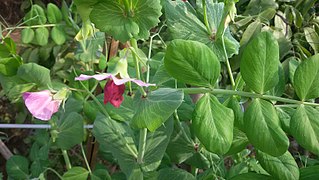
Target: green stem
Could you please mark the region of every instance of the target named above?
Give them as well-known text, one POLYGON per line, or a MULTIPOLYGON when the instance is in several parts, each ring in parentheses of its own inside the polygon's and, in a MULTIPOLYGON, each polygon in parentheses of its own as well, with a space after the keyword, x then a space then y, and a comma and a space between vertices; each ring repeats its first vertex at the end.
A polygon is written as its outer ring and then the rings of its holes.
POLYGON ((67 170, 70 170, 72 168, 69 157, 68 156, 68 155, 66 150, 62 150, 62 153, 64 160, 65 161, 67 170))
POLYGON ((10 27, 4 29, 4 31, 18 29, 33 28, 48 27, 52 27, 60 25, 61 24, 45 24, 43 25, 38 25, 28 26, 24 26, 10 27))
MULTIPOLYGON (((137 59, 138 58, 136 53, 133 53, 132 52, 133 58, 133 59, 135 66, 136 73, 137 79, 139 79, 140 81, 141 77, 140 72, 140 68, 139 63, 137 59)), ((131 37, 130 43, 133 48, 135 51, 136 52, 138 51, 138 48, 136 39, 132 38, 131 37)), ((143 88, 144 87, 140 87, 139 85, 139 88, 143 96, 146 97, 147 95, 147 94, 143 88)))
POLYGON ((141 164, 143 163, 143 159, 144 157, 146 144, 147 132, 147 128, 144 128, 140 130, 139 145, 138 153, 137 157, 137 161, 140 165, 141 164))
POLYGON ((204 21, 206 28, 207 32, 209 35, 210 37, 212 34, 212 32, 210 28, 207 16, 207 11, 206 0, 202 0, 203 11, 204 21))
POLYGON ((178 127, 182 133, 182 134, 188 141, 193 143, 194 146, 194 143, 192 139, 188 136, 185 130, 180 121, 179 117, 177 113, 177 110, 175 110, 174 115, 175 120, 178 127))
POLYGON ((58 172, 51 168, 46 168, 44 172, 42 173, 44 173, 49 170, 51 171, 59 177, 59 179, 61 179, 62 180, 63 178, 58 172))
POLYGON ((312 106, 319 106, 319 104, 316 103, 306 102, 290 99, 279 97, 275 96, 258 94, 250 92, 239 91, 222 89, 218 89, 200 88, 179 88, 182 90, 187 94, 195 94, 210 93, 214 94, 231 95, 235 95, 252 98, 258 98, 268 100, 276 101, 293 104, 302 104, 312 106))
POLYGON ((222 44, 225 58, 227 69, 231 82, 232 87, 235 88, 236 86, 236 84, 233 76, 231 67, 229 62, 227 53, 225 44, 224 39, 224 32, 222 35, 222 44))
POLYGON ((81 151, 86 164, 88 170, 90 174, 92 173, 91 169, 86 157, 82 143, 80 143, 81 151))
POLYGON ((130 13, 130 8, 131 10, 130 5, 130 4, 129 0, 124 0, 124 4, 126 12, 129 13, 130 13))

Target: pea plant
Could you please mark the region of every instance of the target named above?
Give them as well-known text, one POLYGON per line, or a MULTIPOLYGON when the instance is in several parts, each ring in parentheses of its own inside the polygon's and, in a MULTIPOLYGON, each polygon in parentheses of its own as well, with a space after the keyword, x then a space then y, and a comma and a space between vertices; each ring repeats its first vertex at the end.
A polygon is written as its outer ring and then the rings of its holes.
POLYGON ((19 110, 17 117, 23 118, 22 122, 38 125, 49 125, 50 129, 38 129, 30 132, 30 149, 25 153, 17 153, 6 161, 6 175, 11 179, 153 179, 233 179, 278 179, 282 180, 315 179, 319 177, 318 155, 319 151, 319 105, 316 100, 319 96, 319 20, 316 13, 316 0, 295 1, 279 0, 262 1, 258 0, 174 0, 75 0, 70 3, 63 2, 60 7, 51 3, 45 6, 36 3, 31 5, 21 24, 14 27, 2 27, 2 31, 8 31, 7 36, 2 38, 0 49, 0 80, 2 92, 19 110), (10 32, 20 28, 23 48, 18 52, 14 41, 9 38, 10 32), (296 146, 303 151, 298 152, 291 150, 296 146))

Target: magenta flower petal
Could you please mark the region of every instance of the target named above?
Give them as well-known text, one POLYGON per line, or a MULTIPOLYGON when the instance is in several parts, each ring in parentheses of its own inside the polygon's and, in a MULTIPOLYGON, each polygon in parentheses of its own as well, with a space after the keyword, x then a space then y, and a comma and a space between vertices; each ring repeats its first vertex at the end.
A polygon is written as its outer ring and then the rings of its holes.
POLYGON ((35 92, 27 92, 23 93, 23 98, 26 106, 33 116, 41 120, 50 120, 53 114, 57 112, 62 101, 63 100, 53 100, 52 97, 53 96, 49 90, 43 90, 45 91, 35 92))
POLYGON ((113 80, 109 80, 106 84, 104 88, 104 104, 110 102, 114 107, 119 108, 121 104, 124 99, 123 95, 125 90, 125 86, 124 84, 118 85, 115 84, 113 80))

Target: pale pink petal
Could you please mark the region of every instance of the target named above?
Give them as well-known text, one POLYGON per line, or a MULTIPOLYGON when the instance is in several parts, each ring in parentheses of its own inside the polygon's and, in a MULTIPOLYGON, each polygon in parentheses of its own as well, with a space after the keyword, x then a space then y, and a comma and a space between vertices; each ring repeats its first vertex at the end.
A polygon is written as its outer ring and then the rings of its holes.
POLYGON ((146 86, 144 87, 152 86, 156 86, 156 84, 152 84, 146 83, 140 80, 132 79, 134 80, 130 80, 132 81, 138 85, 141 86, 146 86))
POLYGON ((91 75, 86 75, 82 74, 78 77, 75 78, 75 80, 83 81, 86 80, 93 78, 99 81, 110 78, 114 77, 113 76, 113 75, 109 73, 105 73, 101 74, 91 75))
POLYGON ((50 120, 53 114, 57 112, 61 103, 61 100, 52 100, 52 95, 50 91, 46 90, 38 92, 27 92, 23 93, 23 97, 26 106, 33 116, 41 120, 50 120))
POLYGON ((151 86, 155 86, 155 84, 151 84, 143 82, 143 81, 132 78, 126 78, 120 79, 113 75, 114 74, 107 73, 103 73, 105 74, 90 75, 85 75, 81 74, 80 76, 75 78, 75 80, 81 80, 79 81, 87 80, 93 78, 100 81, 106 79, 110 78, 113 79, 115 85, 121 85, 127 82, 131 81, 135 83, 140 86, 144 86, 146 87, 151 86))

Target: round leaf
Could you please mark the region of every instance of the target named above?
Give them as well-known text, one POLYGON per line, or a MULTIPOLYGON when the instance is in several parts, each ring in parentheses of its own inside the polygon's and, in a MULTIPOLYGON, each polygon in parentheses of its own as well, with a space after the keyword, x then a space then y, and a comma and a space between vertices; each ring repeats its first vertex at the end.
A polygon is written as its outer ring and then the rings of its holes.
POLYGON ((49 35, 49 31, 44 27, 39 27, 41 28, 37 28, 35 34, 36 42, 41 46, 43 46, 47 44, 48 42, 49 35))
POLYGON ((199 42, 187 40, 174 40, 168 45, 164 61, 168 73, 179 81, 193 85, 198 86, 214 87, 220 72, 220 64, 215 54, 204 44, 199 42))
POLYGON ((276 86, 279 80, 278 68, 279 64, 279 47, 277 41, 270 32, 262 32, 255 37, 245 48, 242 55, 240 67, 242 76, 248 87, 257 93, 262 94, 276 86))
POLYGON ((257 148, 264 152, 273 156, 279 156, 283 154, 287 151, 289 145, 289 141, 286 135, 280 126, 280 121, 277 114, 275 109, 271 103, 267 101, 260 99, 255 99, 249 106, 244 114, 244 118, 245 130, 247 136, 250 142, 257 148))
POLYGON ((34 29, 28 28, 24 29, 21 31, 21 38, 22 42, 26 44, 30 43, 33 39, 35 34, 33 30, 34 29))
POLYGON ((59 45, 63 45, 61 44, 65 43, 66 39, 65 34, 61 27, 56 26, 52 28, 51 33, 51 37, 54 42, 59 45))
POLYGON ((195 134, 208 151, 219 154, 225 154, 230 148, 232 143, 233 137, 233 133, 234 115, 232 110, 222 105, 215 96, 209 94, 205 94, 197 103, 193 115, 192 126, 195 134))
POLYGON ((288 151, 281 156, 277 157, 274 157, 260 151, 257 151, 257 159, 265 170, 271 174, 269 175, 271 175, 277 179, 284 180, 298 180, 299 178, 299 170, 298 166, 293 157, 288 151))
POLYGON ((316 54, 308 59, 303 61, 297 68, 294 75, 294 86, 296 93, 301 100, 305 100, 319 97, 319 54, 316 54))
POLYGON ((49 3, 47 6, 47 17, 49 22, 53 24, 58 23, 62 21, 62 14, 60 10, 55 4, 49 3))
POLYGON ((90 18, 97 28, 104 32, 106 32, 113 36, 114 38, 123 42, 127 41, 133 37, 137 39, 147 39, 149 36, 149 30, 158 24, 161 13, 161 6, 160 1, 156 0, 145 0, 133 1, 133 7, 130 11, 125 10, 124 3, 123 1, 105 0, 94 5, 90 18))

